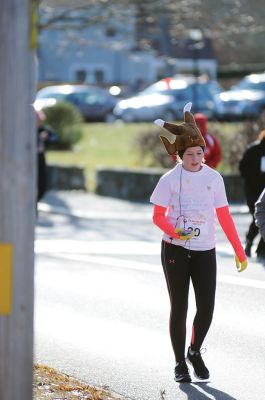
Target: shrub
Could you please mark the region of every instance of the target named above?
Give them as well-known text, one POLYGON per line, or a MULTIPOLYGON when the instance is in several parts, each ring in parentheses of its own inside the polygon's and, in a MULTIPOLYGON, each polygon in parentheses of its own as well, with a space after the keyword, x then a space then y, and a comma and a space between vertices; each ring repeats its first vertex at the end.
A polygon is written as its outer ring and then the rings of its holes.
POLYGON ((258 131, 256 123, 247 121, 242 124, 240 124, 236 130, 229 130, 229 128, 224 131, 220 130, 221 131, 212 130, 211 132, 216 135, 220 143, 222 150, 222 157, 221 170, 224 170, 224 172, 228 172, 239 173, 239 163, 242 158, 245 151, 249 144, 255 140, 256 140, 258 131))
POLYGON ((45 121, 45 125, 49 125, 54 129, 58 136, 58 140, 54 146, 58 149, 71 149, 75 143, 76 143, 81 139, 82 135, 82 128, 81 124, 83 120, 81 115, 79 111, 75 106, 70 103, 64 102, 58 102, 55 106, 47 107, 43 110, 46 117, 45 121))
MULTIPOLYGON (((218 169, 221 172, 227 172, 238 173, 238 165, 248 145, 256 139, 259 131, 265 127, 265 114, 260 117, 258 121, 247 121, 241 124, 227 123, 218 124, 210 123, 209 126, 209 131, 215 135, 219 141, 222 149, 222 161, 218 169)), ((171 168, 175 163, 167 153, 159 137, 161 133, 169 138, 173 143, 174 136, 153 128, 139 133, 139 134, 136 140, 136 145, 140 152, 140 156, 146 163, 149 167, 158 167, 171 168)))
POLYGON ((238 129, 234 132, 218 133, 219 138, 222 148, 223 155, 223 159, 222 164, 228 166, 228 171, 234 172, 238 172, 239 163, 242 158, 245 151, 249 144, 257 140, 259 132, 265 128, 265 113, 263 112, 257 120, 246 121, 240 125, 238 129))
POLYGON ((155 129, 149 129, 145 131, 139 133, 136 139, 136 143, 135 144, 139 151, 141 159, 144 160, 147 165, 151 167, 161 167, 168 168, 173 167, 175 163, 172 159, 166 152, 164 146, 159 138, 159 134, 161 134, 161 130, 159 130, 155 129))

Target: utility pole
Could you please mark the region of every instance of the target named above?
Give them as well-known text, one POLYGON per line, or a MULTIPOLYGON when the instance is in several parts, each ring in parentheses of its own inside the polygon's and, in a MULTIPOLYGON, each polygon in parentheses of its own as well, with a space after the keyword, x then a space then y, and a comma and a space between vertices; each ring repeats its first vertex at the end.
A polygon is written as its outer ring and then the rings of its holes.
POLYGON ((32 105, 35 91, 34 38, 35 33, 34 25, 35 15, 33 11, 35 4, 33 0, 0 0, 0 400, 32 400, 33 336, 33 294, 34 250, 34 231, 36 210, 35 201, 35 183, 36 147, 35 114, 32 105))

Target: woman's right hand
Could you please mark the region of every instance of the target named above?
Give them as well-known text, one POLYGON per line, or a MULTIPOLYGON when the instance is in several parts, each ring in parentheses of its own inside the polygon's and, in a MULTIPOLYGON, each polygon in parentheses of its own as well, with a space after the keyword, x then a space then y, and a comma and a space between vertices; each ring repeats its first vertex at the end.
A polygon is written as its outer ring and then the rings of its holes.
POLYGON ((174 231, 177 235, 179 240, 184 240, 184 241, 192 239, 194 237, 195 233, 194 231, 187 231, 181 228, 175 228, 174 231))

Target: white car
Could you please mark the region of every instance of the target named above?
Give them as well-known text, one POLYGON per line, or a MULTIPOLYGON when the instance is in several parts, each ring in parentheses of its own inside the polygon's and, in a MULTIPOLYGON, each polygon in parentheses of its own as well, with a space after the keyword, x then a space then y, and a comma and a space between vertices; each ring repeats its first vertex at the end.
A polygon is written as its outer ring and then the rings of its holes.
POLYGON ((215 112, 213 99, 216 94, 223 90, 216 81, 190 77, 183 78, 166 78, 159 81, 142 91, 137 95, 127 99, 120 100, 114 108, 113 112, 116 118, 121 119, 126 122, 143 121, 152 121, 158 117, 168 121, 173 121, 178 119, 182 119, 183 113, 182 111, 185 104, 190 101, 193 103, 193 112, 201 112, 206 114, 209 118, 213 117, 215 112))
POLYGON ((247 76, 240 81, 238 85, 233 86, 230 90, 222 92, 214 97, 215 108, 216 112, 216 118, 220 120, 229 120, 252 119, 257 119, 265 108, 265 73, 262 74, 252 74, 247 76))

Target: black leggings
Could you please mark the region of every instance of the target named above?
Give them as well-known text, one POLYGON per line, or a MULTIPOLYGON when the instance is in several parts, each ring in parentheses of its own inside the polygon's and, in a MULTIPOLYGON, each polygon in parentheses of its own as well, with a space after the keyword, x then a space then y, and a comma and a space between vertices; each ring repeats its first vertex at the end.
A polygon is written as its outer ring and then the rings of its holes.
MULTIPOLYGON (((255 214, 254 216, 255 208, 255 204, 253 201, 252 203, 248 202, 249 211, 252 216, 252 220, 249 227, 248 231, 246 235, 246 239, 250 242, 251 246, 255 238, 259 233, 259 229, 255 223, 255 214)), ((262 237, 261 237, 257 246, 257 247, 256 251, 257 255, 263 255, 265 251, 265 242, 262 237)))
POLYGON ((201 346, 211 324, 214 308, 216 281, 216 260, 215 249, 204 251, 194 251, 162 241, 162 245, 161 258, 168 289, 171 304, 170 321, 170 335, 174 353, 177 362, 185 359, 186 321, 188 306, 188 299, 190 279, 192 280, 196 302, 196 314, 193 323, 191 346, 193 350, 200 350, 201 346))

